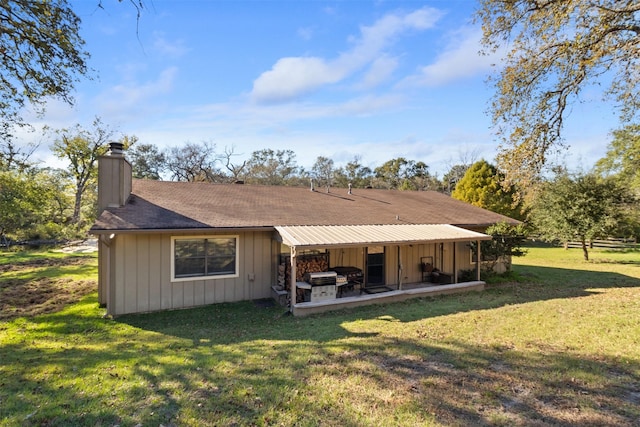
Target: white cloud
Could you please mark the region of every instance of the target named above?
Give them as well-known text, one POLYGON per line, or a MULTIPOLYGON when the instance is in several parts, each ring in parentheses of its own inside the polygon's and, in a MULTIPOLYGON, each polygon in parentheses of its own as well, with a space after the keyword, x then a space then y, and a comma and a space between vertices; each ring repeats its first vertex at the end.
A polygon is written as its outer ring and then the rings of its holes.
POLYGON ((445 50, 438 55, 434 63, 421 68, 417 74, 407 77, 401 82, 399 86, 438 86, 482 74, 487 74, 494 64, 498 63, 502 53, 497 53, 493 55, 483 55, 479 53, 481 46, 480 42, 482 34, 480 29, 473 29, 465 28, 453 34, 453 38, 445 50))
POLYGON ((158 32, 154 32, 153 48, 161 54, 169 57, 176 58, 181 57, 190 50, 184 45, 184 41, 182 40, 169 41, 165 39, 164 34, 158 32))
MULTIPOLYGON (((254 81, 253 88, 251 95, 255 101, 267 103, 291 101, 322 86, 339 82, 371 63, 385 54, 384 50, 393 42, 395 37, 409 30, 424 30, 433 26, 442 17, 442 12, 432 8, 425 7, 411 13, 405 14, 387 14, 370 26, 364 26, 360 28, 360 36, 352 40, 352 49, 331 60, 317 57, 288 57, 279 59, 270 70, 263 73, 254 81)), ((391 62, 386 62, 387 70, 391 62)), ((382 68, 382 63, 377 65, 382 68)))
POLYGON ((385 55, 383 55, 372 62, 360 85, 358 85, 358 89, 368 89, 377 86, 388 79, 396 69, 398 65, 398 60, 396 58, 385 55))
POLYGON ((404 97, 397 95, 387 95, 385 96, 366 96, 350 100, 339 106, 335 110, 337 116, 351 116, 355 115, 360 116, 369 116, 381 111, 385 111, 391 108, 400 107, 404 101, 404 97))
POLYGON ((309 40, 313 37, 314 29, 310 27, 302 27, 297 30, 298 35, 301 39, 305 40, 309 40))
POLYGON ((290 100, 300 95, 311 91, 323 85, 337 82, 344 77, 345 71, 328 64, 322 58, 312 57, 291 57, 278 60, 271 70, 264 73, 255 80, 252 94, 255 99, 261 102, 273 102, 290 100))
POLYGON ((218 129, 211 134, 227 133, 227 130, 252 132, 256 135, 260 134, 267 130, 277 128, 284 128, 301 122, 346 117, 366 117, 395 108, 402 108, 405 100, 401 95, 393 95, 375 96, 371 95, 353 98, 340 103, 330 103, 322 104, 306 102, 286 103, 275 105, 265 105, 239 102, 212 104, 200 107, 191 111, 186 111, 186 118, 179 120, 167 126, 185 128, 215 127, 218 129))
POLYGON ((177 67, 170 67, 163 70, 154 81, 149 81, 145 83, 133 82, 117 85, 112 87, 97 96, 97 108, 102 114, 114 117, 125 117, 131 114, 139 114, 142 109, 154 108, 148 102, 159 95, 168 93, 172 90, 178 73, 177 67))

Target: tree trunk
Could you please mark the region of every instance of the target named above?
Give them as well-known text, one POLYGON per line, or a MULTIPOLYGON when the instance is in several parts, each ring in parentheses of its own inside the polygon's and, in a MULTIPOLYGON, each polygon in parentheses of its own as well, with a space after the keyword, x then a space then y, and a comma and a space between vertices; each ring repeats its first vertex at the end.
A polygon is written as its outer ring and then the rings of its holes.
POLYGON ((585 239, 583 238, 581 241, 583 250, 584 260, 587 261, 589 260, 589 256, 588 249, 585 239))
POLYGON ((82 199, 82 191, 79 189, 76 190, 74 208, 73 212, 72 221, 73 225, 78 225, 80 221, 80 215, 82 199))

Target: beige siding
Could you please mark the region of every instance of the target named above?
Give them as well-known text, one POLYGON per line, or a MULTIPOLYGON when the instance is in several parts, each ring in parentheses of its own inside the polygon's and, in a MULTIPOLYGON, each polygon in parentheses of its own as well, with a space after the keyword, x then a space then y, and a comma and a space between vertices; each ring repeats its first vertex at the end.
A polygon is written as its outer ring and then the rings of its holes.
MULTIPOLYGON (((400 253, 403 270, 402 283, 418 283, 422 281, 421 258, 429 256, 433 257, 435 267, 446 273, 454 274, 454 245, 456 245, 456 256, 455 263, 458 271, 475 268, 475 264, 471 264, 470 248, 467 242, 459 242, 457 243, 444 243, 440 251, 440 243, 405 245, 400 246, 400 253)), ((365 270, 364 248, 339 248, 330 250, 330 266, 353 266, 365 270)), ((398 267, 398 246, 385 246, 385 279, 387 285, 396 286, 399 280, 398 267)))
MULTIPOLYGON (((239 236, 239 258, 238 277, 171 282, 171 234, 133 234, 119 235, 108 243, 101 243, 99 302, 108 304, 110 314, 117 315, 131 313, 183 308, 225 302, 230 302, 270 297, 272 284, 276 283, 276 261, 280 246, 274 243, 271 232, 242 232, 233 234, 239 236)), ((437 243, 391 246, 385 248, 385 277, 387 285, 398 286, 398 252, 403 266, 402 283, 416 283, 422 281, 421 257, 432 256, 436 267, 447 273, 454 273, 454 246, 457 252, 455 262, 458 271, 474 268, 472 263, 468 243, 458 242, 441 244, 437 243)), ((353 266, 365 270, 365 248, 361 247, 330 249, 330 266, 353 266)))
POLYGON ((435 262, 435 253, 434 244, 426 244, 424 245, 418 245, 406 246, 402 248, 401 254, 403 270, 403 283, 418 283, 422 281, 421 257, 432 256, 435 262))
POLYGON ((333 249, 329 251, 330 255, 330 267, 345 266, 355 267, 357 268, 364 269, 364 264, 365 260, 364 255, 364 248, 352 247, 347 248, 343 248, 333 249))
MULTIPOLYGON (((271 261, 273 257, 272 233, 260 232, 234 233, 239 236, 239 262, 238 277, 232 278, 199 280, 176 282, 171 282, 171 235, 160 235, 130 234, 116 236, 111 245, 117 249, 112 251, 111 266, 112 274, 107 278, 107 274, 101 272, 101 279, 110 280, 112 297, 109 306, 109 313, 114 315, 198 306, 207 304, 265 298, 270 297, 270 287, 274 276, 271 261)), ((100 260, 106 264, 107 260, 100 260)))
MULTIPOLYGON (((400 246, 400 253, 402 268, 402 283, 417 283, 422 281, 421 258, 429 256, 433 257, 435 267, 446 273, 454 274, 454 247, 457 252, 455 255, 455 268, 458 272, 475 267, 470 264, 470 249, 467 242, 459 242, 457 243, 446 243, 442 244, 442 251, 440 248, 440 243, 436 243, 409 245, 400 246)), ((398 266, 399 262, 398 257, 398 246, 387 246, 385 249, 385 276, 387 285, 396 286, 399 281, 398 266)))
POLYGON ((457 263, 458 271, 464 270, 475 269, 475 263, 471 263, 471 252, 470 247, 468 242, 457 242, 458 252, 459 256, 457 258, 457 263))

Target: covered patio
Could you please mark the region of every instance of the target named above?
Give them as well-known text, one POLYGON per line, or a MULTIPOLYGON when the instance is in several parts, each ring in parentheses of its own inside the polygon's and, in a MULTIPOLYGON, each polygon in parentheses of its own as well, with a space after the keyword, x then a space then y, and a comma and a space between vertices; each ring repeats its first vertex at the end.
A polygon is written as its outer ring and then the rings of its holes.
POLYGON ((485 284, 480 279, 480 263, 475 262, 475 280, 459 283, 459 269, 470 266, 470 243, 475 242, 478 249, 482 240, 490 240, 492 236, 447 224, 393 224, 386 225, 284 226, 276 226, 277 238, 290 249, 289 309, 297 317, 327 311, 373 304, 381 304, 440 294, 483 290, 485 284), (319 300, 299 301, 298 288, 309 284, 299 282, 297 278, 298 254, 314 250, 345 251, 355 249, 364 255, 360 264, 365 271, 364 279, 359 292, 352 292, 336 297, 319 300), (386 276, 389 283, 384 292, 362 292, 362 287, 366 288, 369 280, 367 276, 367 251, 373 247, 382 247, 388 256, 385 262, 386 276), (450 283, 436 284, 424 281, 424 274, 418 277, 416 271, 424 258, 430 258, 432 265, 446 266, 447 274, 450 283), (445 258, 445 247, 448 253, 445 258))

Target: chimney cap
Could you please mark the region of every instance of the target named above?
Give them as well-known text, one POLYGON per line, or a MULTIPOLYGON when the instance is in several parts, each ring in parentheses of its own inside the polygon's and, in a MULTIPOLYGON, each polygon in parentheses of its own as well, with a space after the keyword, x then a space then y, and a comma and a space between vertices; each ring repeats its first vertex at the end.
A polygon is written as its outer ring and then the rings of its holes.
POLYGON ((109 150, 108 155, 113 156, 123 156, 124 152, 124 145, 123 143, 112 141, 114 142, 109 142, 109 150))

